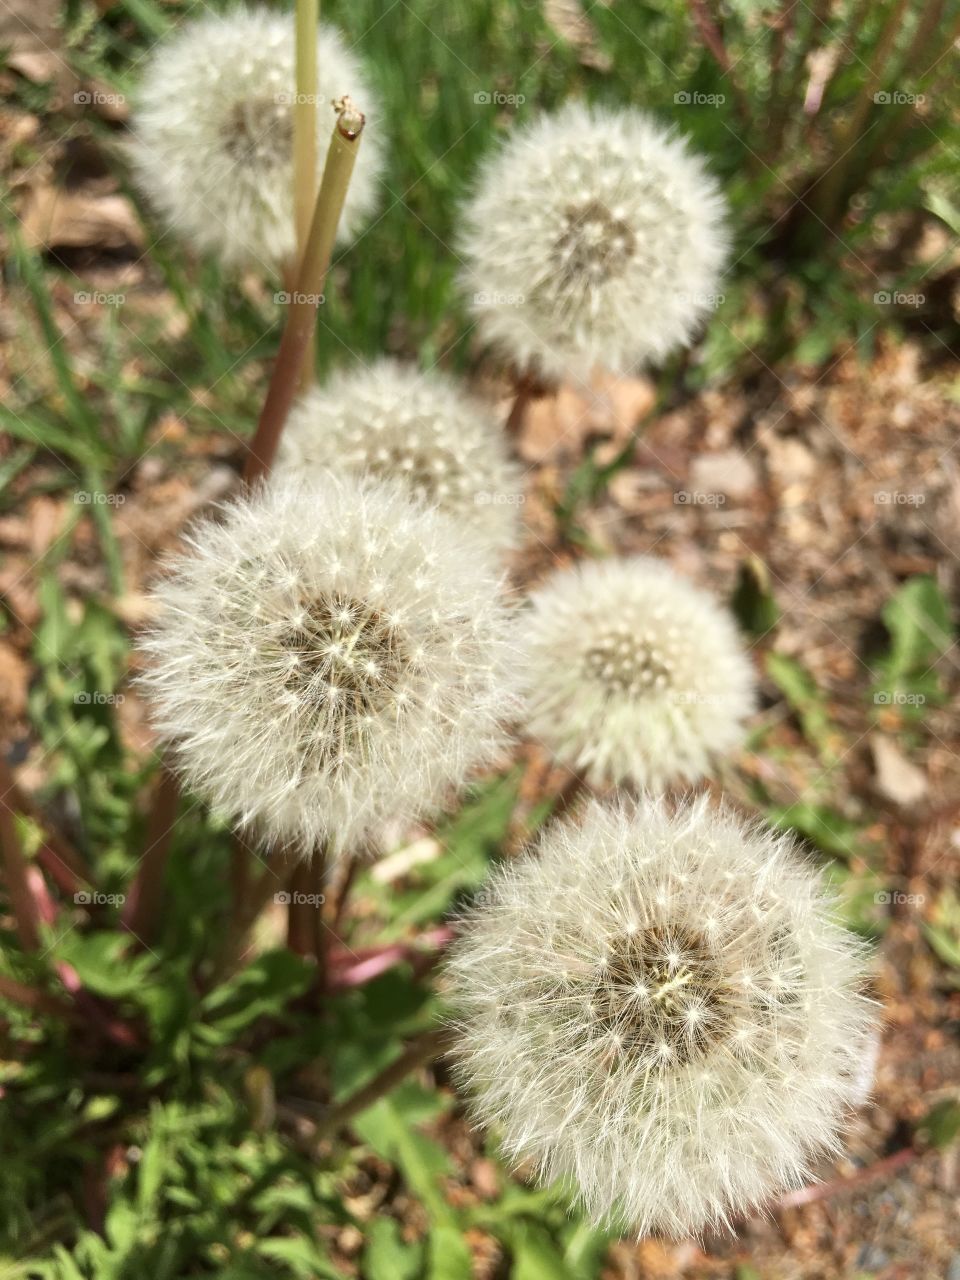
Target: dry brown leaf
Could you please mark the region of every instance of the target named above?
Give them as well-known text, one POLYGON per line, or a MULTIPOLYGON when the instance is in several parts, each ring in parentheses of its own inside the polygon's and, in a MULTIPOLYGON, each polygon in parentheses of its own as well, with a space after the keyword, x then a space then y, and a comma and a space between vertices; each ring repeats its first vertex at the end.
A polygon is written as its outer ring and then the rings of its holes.
POLYGON ((76 78, 60 51, 62 42, 59 18, 61 7, 57 0, 5 0, 0 7, 0 48, 10 51, 6 61, 7 65, 19 74, 36 83, 56 82, 63 89, 76 83, 76 78))
POLYGON ((142 246, 142 231, 129 200, 120 194, 92 195, 82 190, 68 191, 45 185, 31 191, 22 213, 22 222, 26 240, 31 247, 44 249, 90 247, 115 250, 142 246))
POLYGON ((30 676, 29 666, 14 649, 4 642, 0 641, 0 713, 7 724, 20 718, 26 710, 28 685, 30 676))
POLYGON ((906 758, 892 739, 874 732, 869 739, 875 768, 875 784, 880 793, 897 804, 906 807, 916 804, 928 795, 929 786, 926 774, 906 758))

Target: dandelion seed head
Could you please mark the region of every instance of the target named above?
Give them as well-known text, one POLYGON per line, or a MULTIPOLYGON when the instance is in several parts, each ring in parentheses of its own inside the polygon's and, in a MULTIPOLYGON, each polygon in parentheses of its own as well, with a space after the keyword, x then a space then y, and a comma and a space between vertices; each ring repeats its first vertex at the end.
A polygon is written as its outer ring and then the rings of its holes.
POLYGON ((723 199, 714 180, 681 138, 634 108, 610 112, 574 103, 515 132, 481 170, 475 193, 467 205, 460 249, 466 263, 464 286, 473 303, 480 335, 519 365, 551 378, 588 376, 597 365, 621 374, 663 359, 678 347, 689 343, 716 300, 719 275, 727 254, 723 199))
POLYGON ((589 803, 579 823, 563 821, 548 828, 537 854, 502 866, 454 946, 446 971, 455 1015, 457 1075, 472 1099, 476 1119, 499 1130, 506 1152, 515 1159, 532 1159, 542 1180, 566 1179, 592 1218, 682 1237, 727 1224, 734 1216, 809 1177, 817 1155, 836 1150, 844 1117, 858 1100, 858 1079, 874 1026, 873 1008, 862 992, 866 959, 861 944, 836 923, 819 877, 797 854, 790 840, 697 800, 672 815, 663 802, 647 799, 637 805, 589 803), (706 904, 720 923, 711 931, 702 926, 706 904))
POLYGON ((640 788, 658 789, 674 781, 693 781, 707 773, 714 757, 734 750, 743 737, 743 719, 753 710, 755 682, 750 662, 743 651, 733 618, 703 591, 678 576, 667 564, 647 556, 587 563, 556 572, 531 597, 531 609, 522 622, 522 641, 530 671, 526 723, 528 732, 563 761, 599 785, 628 782, 640 788))
MULTIPOLYGON (((168 225, 200 252, 215 254, 229 268, 281 269, 295 251, 292 153, 296 91, 294 22, 291 15, 242 6, 222 15, 210 13, 181 25, 150 57, 139 89, 133 123, 132 157, 135 175, 146 196, 168 225)), ((376 102, 359 63, 337 30, 322 23, 318 32, 318 181, 335 119, 331 102, 345 92, 361 105, 369 123, 358 151, 338 233, 340 241, 352 240, 376 204, 383 151, 376 124, 376 102)))
POLYGON ((294 408, 281 441, 278 472, 306 476, 321 469, 346 467, 353 472, 400 480, 418 500, 437 507, 464 522, 492 548, 503 552, 516 544, 521 493, 519 469, 509 456, 502 432, 485 406, 463 391, 453 379, 437 371, 424 372, 384 358, 365 369, 336 372, 325 386, 312 389, 294 408))
POLYGON ((150 663, 144 679, 158 731, 170 744, 188 785, 219 811, 253 825, 267 838, 311 849, 324 840, 338 848, 356 846, 388 818, 411 819, 434 811, 472 768, 487 763, 503 743, 501 722, 512 710, 506 611, 486 551, 438 512, 416 506, 397 484, 319 473, 308 483, 278 478, 267 488, 226 508, 222 520, 201 522, 191 537, 191 553, 179 558, 157 590, 160 618, 141 644, 150 663))

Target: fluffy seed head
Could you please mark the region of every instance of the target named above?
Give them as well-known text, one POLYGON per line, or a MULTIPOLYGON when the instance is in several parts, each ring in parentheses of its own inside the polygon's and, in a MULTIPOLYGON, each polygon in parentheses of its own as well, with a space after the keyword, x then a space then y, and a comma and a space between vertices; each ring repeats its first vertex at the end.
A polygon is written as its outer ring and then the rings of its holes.
POLYGON ((220 522, 205 521, 192 533, 192 553, 179 558, 158 590, 159 619, 142 644, 150 664, 144 681, 161 735, 171 743, 188 785, 217 809, 268 837, 311 849, 324 839, 337 848, 354 847, 387 818, 411 819, 437 807, 472 767, 488 762, 501 743, 500 719, 512 709, 506 680, 505 611, 482 551, 439 513, 414 505, 397 485, 326 474, 307 485, 281 481, 227 508, 220 522))
POLYGON ((666 563, 645 556, 626 559, 584 563, 571 570, 559 570, 531 596, 531 612, 523 617, 521 635, 530 670, 526 728, 559 758, 598 785, 629 782, 640 788, 658 789, 674 781, 693 781, 707 773, 712 757, 733 750, 743 738, 743 719, 754 708, 754 671, 741 647, 733 618, 704 592, 678 576, 666 563))
POLYGON ((510 1157, 533 1160, 542 1179, 565 1178, 594 1219, 615 1218, 638 1230, 682 1237, 730 1222, 732 1216, 810 1178, 815 1156, 836 1149, 842 1119, 858 1098, 874 1020, 863 987, 865 957, 860 944, 833 920, 818 874, 798 857, 789 838, 743 822, 729 811, 712 812, 703 797, 672 816, 661 801, 645 801, 635 808, 591 801, 580 825, 567 821, 549 827, 538 854, 502 865, 454 948, 447 970, 458 1023, 457 1069, 481 1123, 497 1127, 510 1157))
MULTIPOLYGON (((296 93, 294 28, 292 16, 262 8, 238 8, 226 14, 209 13, 180 27, 171 38, 162 42, 148 64, 138 93, 132 152, 135 173, 142 190, 171 228, 200 251, 217 255, 228 267, 280 268, 292 257, 295 246, 293 202, 293 116, 296 93)), ((339 231, 342 241, 353 237, 376 203, 381 154, 375 117, 377 106, 357 60, 334 28, 321 24, 318 35, 318 181, 335 119, 330 101, 348 93, 364 112, 368 120, 346 198, 339 231)))
POLYGON ((420 501, 436 505, 468 525, 495 550, 506 550, 516 542, 520 499, 520 473, 507 454, 503 434, 487 409, 441 372, 423 372, 384 358, 365 370, 337 372, 324 387, 311 390, 292 413, 281 442, 278 471, 307 476, 321 469, 346 467, 352 471, 400 479, 420 501))
POLYGON ((482 169, 475 194, 467 206, 460 247, 467 264, 464 280, 482 336, 522 367, 530 367, 551 378, 573 375, 585 378, 599 364, 622 374, 644 363, 658 361, 689 341, 716 300, 718 277, 728 252, 720 189, 682 139, 637 110, 605 111, 573 103, 515 132, 482 169))

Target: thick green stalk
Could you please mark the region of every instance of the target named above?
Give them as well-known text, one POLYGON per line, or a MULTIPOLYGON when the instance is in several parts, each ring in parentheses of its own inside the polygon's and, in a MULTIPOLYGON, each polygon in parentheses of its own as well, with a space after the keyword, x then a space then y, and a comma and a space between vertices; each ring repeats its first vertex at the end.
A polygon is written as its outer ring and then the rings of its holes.
POLYGON ((251 485, 267 474, 272 464, 289 411, 297 394, 303 363, 315 330, 317 309, 322 297, 336 234, 364 123, 364 116, 345 98, 336 104, 337 115, 304 254, 297 273, 297 279, 265 403, 248 455, 244 478, 251 485))

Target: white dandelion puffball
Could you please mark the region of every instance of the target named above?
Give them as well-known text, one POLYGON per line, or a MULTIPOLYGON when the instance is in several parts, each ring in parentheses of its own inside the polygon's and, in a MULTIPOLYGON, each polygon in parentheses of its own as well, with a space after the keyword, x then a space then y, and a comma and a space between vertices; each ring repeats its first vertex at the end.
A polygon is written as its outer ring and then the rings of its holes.
POLYGON ((530 596, 530 611, 523 616, 522 642, 530 672, 525 728, 563 763, 580 772, 594 785, 629 783, 641 789, 659 789, 674 782, 692 782, 707 774, 714 758, 737 749, 744 736, 743 720, 754 708, 755 680, 752 665, 742 648, 733 617, 708 594, 676 574, 668 564, 649 556, 586 563, 556 572, 530 596))
POLYGON ((325 840, 332 849, 354 848, 388 819, 410 820, 435 810, 473 767, 488 763, 502 744, 501 720, 513 710, 507 679, 507 612, 488 558, 443 515, 413 504, 398 485, 329 474, 307 485, 278 481, 225 509, 222 520, 202 522, 191 535, 191 553, 178 558, 156 591, 160 617, 142 644, 150 667, 143 678, 161 737, 170 743, 187 784, 216 810, 274 840, 309 850, 325 840))
POLYGON ((718 186, 682 138, 635 109, 608 111, 571 103, 558 112, 512 132, 504 147, 487 160, 467 209, 459 248, 466 263, 463 281, 483 338, 504 352, 515 365, 553 379, 569 376, 585 378, 599 365, 621 375, 662 359, 688 343, 717 300, 718 280, 729 246, 724 226, 725 204, 718 186))
MULTIPOLYGON (((239 8, 225 14, 208 14, 182 25, 151 57, 139 89, 133 123, 132 155, 135 175, 146 196, 171 228, 201 252, 216 254, 228 268, 255 267, 276 270, 288 263, 295 251, 293 192, 293 116, 296 95, 294 15, 261 8, 239 8)), ((318 33, 318 183, 336 118, 330 102, 347 93, 368 119, 348 190, 338 234, 341 241, 352 238, 375 206, 382 153, 374 117, 377 106, 358 61, 335 29, 321 24, 318 33)))
POLYGON ((567 820, 550 825, 537 854, 501 865, 446 963, 457 1032, 453 1050, 459 1082, 472 1094, 478 1122, 496 1127, 511 1159, 531 1159, 544 1182, 562 1177, 593 1219, 618 1221, 642 1235, 654 1232, 680 1238, 729 1224, 735 1215, 811 1178, 817 1157, 839 1149, 839 1129, 860 1093, 859 1074, 874 1026, 873 1005, 864 993, 866 956, 863 944, 835 922, 819 875, 797 855, 791 838, 710 809, 703 797, 671 816, 662 800, 608 807, 593 799, 579 824, 567 820))
POLYGON ((366 369, 339 371, 322 387, 311 389, 293 410, 281 440, 277 470, 308 477, 319 469, 338 468, 400 480, 424 503, 435 505, 472 527, 493 549, 506 550, 516 543, 521 494, 519 469, 509 458, 502 430, 484 405, 464 392, 455 380, 437 371, 425 372, 385 358, 366 369))

